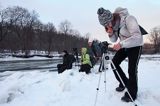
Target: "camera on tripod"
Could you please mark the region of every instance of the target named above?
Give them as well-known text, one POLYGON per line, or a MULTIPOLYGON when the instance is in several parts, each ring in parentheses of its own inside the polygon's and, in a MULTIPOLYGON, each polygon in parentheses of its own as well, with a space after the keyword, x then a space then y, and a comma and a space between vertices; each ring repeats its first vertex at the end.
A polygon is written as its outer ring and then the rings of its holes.
POLYGON ((108 46, 110 45, 107 41, 101 42, 97 41, 99 40, 94 40, 92 43, 91 50, 92 48, 93 53, 95 56, 96 58, 97 56, 100 61, 99 72, 101 72, 103 70, 108 69, 109 60, 110 60, 109 54, 109 50, 108 46))
POLYGON ((99 40, 94 40, 92 43, 92 44, 91 48, 96 58, 97 57, 102 57, 103 54, 108 52, 108 47, 109 43, 107 41, 101 42, 97 41, 99 40))
POLYGON ((103 53, 107 53, 108 51, 108 47, 109 43, 106 41, 100 43, 101 51, 103 53))

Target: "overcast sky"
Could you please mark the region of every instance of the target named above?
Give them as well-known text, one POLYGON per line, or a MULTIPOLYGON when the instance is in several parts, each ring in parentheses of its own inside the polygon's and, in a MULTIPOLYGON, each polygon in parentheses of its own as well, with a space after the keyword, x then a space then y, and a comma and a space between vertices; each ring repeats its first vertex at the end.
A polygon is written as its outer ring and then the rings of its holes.
POLYGON ((103 27, 99 24, 97 16, 97 9, 100 7, 105 7, 103 8, 108 9, 112 12, 114 11, 116 7, 123 7, 128 8, 128 10, 130 14, 135 16, 137 19, 140 25, 142 25, 149 33, 151 28, 158 26, 160 26, 160 0, 0 0, 0 10, 9 6, 20 6, 26 8, 31 11, 34 10, 38 13, 40 17, 39 18, 43 23, 52 22, 58 30, 58 27, 59 23, 65 20, 67 20, 71 22, 73 26, 73 29, 75 29, 79 31, 82 35, 84 35, 89 32, 94 38, 98 38, 100 40, 105 40, 107 39, 107 35, 105 32, 103 27))

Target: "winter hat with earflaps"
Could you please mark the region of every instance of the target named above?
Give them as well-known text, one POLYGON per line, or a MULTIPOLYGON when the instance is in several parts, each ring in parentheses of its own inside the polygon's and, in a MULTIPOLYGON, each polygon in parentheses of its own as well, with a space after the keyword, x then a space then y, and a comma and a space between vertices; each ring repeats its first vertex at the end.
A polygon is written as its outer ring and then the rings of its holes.
POLYGON ((99 8, 97 12, 99 21, 101 25, 105 26, 104 27, 110 23, 112 21, 113 17, 112 13, 108 10, 105 10, 105 9, 101 7, 102 8, 99 8))

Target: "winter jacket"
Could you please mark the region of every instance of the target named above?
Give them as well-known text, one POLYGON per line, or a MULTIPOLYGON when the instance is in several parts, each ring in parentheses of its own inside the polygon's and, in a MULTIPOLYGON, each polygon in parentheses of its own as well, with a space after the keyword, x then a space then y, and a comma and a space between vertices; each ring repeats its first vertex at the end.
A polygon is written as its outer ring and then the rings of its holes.
POLYGON ((112 42, 116 42, 119 36, 120 39, 120 43, 122 48, 129 48, 138 46, 142 46, 143 44, 143 36, 141 34, 136 18, 133 16, 129 15, 128 10, 125 8, 120 8, 120 7, 116 9, 115 12, 116 14, 117 12, 120 16, 121 20, 120 19, 119 31, 119 35, 117 33, 113 33, 113 34, 110 38, 110 39, 112 42))
POLYGON ((73 68, 72 67, 72 62, 73 64, 72 59, 71 57, 70 59, 70 55, 68 53, 64 55, 63 58, 63 65, 65 65, 67 69, 73 68))
POLYGON ((81 59, 81 63, 83 64, 87 64, 91 66, 92 68, 92 64, 91 63, 89 54, 87 54, 87 48, 82 48, 82 49, 81 53, 82 51, 81 59))

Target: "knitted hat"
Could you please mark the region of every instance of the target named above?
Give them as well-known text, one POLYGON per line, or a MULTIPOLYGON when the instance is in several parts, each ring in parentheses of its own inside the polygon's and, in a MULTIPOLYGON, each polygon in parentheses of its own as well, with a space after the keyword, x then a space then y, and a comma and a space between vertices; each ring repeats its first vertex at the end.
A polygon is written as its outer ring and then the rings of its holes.
POLYGON ((109 22, 111 22, 113 18, 113 17, 112 13, 108 10, 105 10, 105 9, 101 7, 102 8, 99 8, 97 12, 99 21, 101 25, 105 26, 109 24, 109 22))

